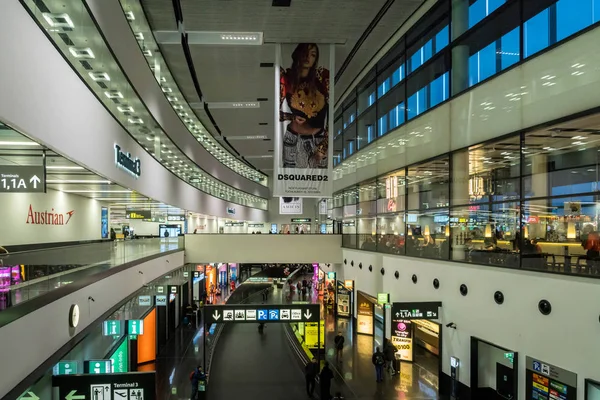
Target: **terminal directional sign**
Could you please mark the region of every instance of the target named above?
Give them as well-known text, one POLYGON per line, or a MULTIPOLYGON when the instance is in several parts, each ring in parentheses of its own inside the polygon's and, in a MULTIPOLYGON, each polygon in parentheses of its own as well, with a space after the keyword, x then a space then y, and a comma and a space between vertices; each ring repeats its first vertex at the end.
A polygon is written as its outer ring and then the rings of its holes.
POLYGON ((443 304, 440 302, 394 302, 392 305, 392 320, 431 319, 438 319, 439 315, 439 309, 443 304))
POLYGON ((204 307, 205 318, 205 322, 209 324, 213 323, 228 322, 238 323, 241 322, 264 322, 268 323, 273 322, 318 322, 320 319, 320 304, 306 304, 258 305, 247 304, 241 305, 237 304, 235 305, 208 305, 204 307))
POLYGON ((155 372, 136 372, 134 373, 111 374, 89 375, 68 375, 54 376, 52 380, 52 386, 58 389, 58 399, 63 400, 156 400, 155 376, 155 372))
POLYGON ((44 170, 44 166, 12 166, 4 165, 0 167, 0 193, 44 193, 46 190, 46 186, 44 170))

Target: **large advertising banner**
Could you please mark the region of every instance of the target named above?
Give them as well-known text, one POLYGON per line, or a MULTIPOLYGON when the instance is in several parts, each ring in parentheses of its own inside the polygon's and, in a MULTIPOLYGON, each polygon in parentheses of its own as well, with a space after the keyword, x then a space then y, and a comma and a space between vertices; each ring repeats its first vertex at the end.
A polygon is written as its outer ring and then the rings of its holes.
POLYGON ((368 299, 360 292, 357 292, 357 333, 362 334, 370 335, 374 335, 374 326, 373 322, 374 316, 374 304, 368 299))
POLYGON ((351 295, 351 289, 347 288, 342 281, 337 281, 337 315, 340 317, 350 317, 352 312, 351 295))
POLYGON ((332 197, 332 163, 333 149, 331 136, 333 131, 333 81, 329 82, 334 70, 334 46, 326 44, 302 43, 298 44, 281 44, 276 47, 276 98, 280 100, 276 105, 274 174, 275 178, 273 195, 284 197, 296 196, 301 197, 332 197))

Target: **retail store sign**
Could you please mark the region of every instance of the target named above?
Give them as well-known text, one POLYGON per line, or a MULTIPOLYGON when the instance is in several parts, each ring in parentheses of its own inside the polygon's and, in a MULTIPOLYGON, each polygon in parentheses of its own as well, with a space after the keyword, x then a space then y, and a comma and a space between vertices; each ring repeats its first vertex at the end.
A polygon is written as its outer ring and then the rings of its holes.
POLYGON ((46 186, 45 175, 43 166, 34 166, 2 165, 0 168, 0 193, 46 193, 46 186))
POLYGON ((205 323, 209 324, 221 322, 226 322, 239 323, 250 322, 254 323, 259 322, 271 323, 286 322, 316 322, 320 321, 320 306, 317 304, 310 304, 302 305, 286 304, 284 305, 208 305, 204 307, 205 323))
POLYGON ((52 380, 52 385, 58 393, 58 399, 65 400, 111 400, 115 399, 138 400, 156 400, 155 376, 155 372, 132 372, 128 373, 111 373, 87 375, 70 375, 54 376, 52 380))
POLYGON ((36 225, 67 225, 73 216, 76 210, 72 210, 65 212, 57 212, 53 207, 49 210, 40 211, 33 209, 33 207, 30 203, 26 222, 27 224, 36 225))
POLYGON ((114 144, 115 152, 115 161, 117 166, 137 178, 141 175, 141 162, 138 157, 133 158, 131 154, 127 152, 124 152, 118 144, 114 144))
POLYGON ((392 304, 392 319, 399 319, 409 320, 414 319, 438 319, 439 315, 439 309, 443 304, 440 302, 404 302, 400 303, 396 302, 392 304))
POLYGON ((158 306, 166 306, 167 304, 167 296, 165 295, 156 295, 155 298, 155 305, 158 306))
POLYGON ((141 306, 152 306, 152 296, 148 295, 138 296, 138 305, 141 306))

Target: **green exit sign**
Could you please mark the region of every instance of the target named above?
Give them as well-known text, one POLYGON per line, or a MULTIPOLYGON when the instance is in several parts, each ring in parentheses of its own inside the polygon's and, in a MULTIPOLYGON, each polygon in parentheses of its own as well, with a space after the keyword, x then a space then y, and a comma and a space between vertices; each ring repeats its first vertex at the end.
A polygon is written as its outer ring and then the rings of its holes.
POLYGON ((378 293, 377 298, 377 303, 381 305, 389 303, 389 299, 390 297, 389 293, 378 293))

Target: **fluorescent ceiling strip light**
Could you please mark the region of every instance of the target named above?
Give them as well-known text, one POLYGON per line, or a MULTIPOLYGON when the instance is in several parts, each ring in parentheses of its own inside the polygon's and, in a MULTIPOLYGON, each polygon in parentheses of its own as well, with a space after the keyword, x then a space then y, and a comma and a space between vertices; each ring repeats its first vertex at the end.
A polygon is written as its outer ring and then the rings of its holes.
POLYGON ((62 190, 63 192, 68 193, 133 193, 133 191, 129 190, 62 190))
POLYGON ((209 102, 208 105, 210 109, 230 109, 251 108, 260 108, 260 102, 209 102))
POLYGON ((108 180, 83 180, 73 179, 59 180, 53 179, 51 180, 46 180, 47 183, 58 184, 63 183, 67 184, 78 183, 84 183, 103 184, 111 184, 112 182, 108 180))
POLYGON ((46 166, 46 169, 49 170, 82 170, 85 168, 78 166, 46 166))
POLYGON ((65 13, 61 14, 43 13, 43 17, 46 21, 51 27, 61 27, 74 28, 74 25, 69 15, 65 13))
MULTIPOLYGON (((191 45, 263 45, 263 32, 229 32, 207 31, 186 31, 188 42, 191 45)), ((181 44, 181 33, 178 31, 155 31, 154 35, 158 44, 181 44)))
POLYGON ((8 141, 0 141, 0 146, 40 146, 40 144, 32 141, 30 142, 9 141, 8 141))

